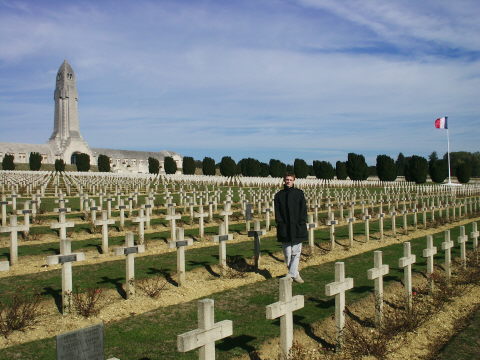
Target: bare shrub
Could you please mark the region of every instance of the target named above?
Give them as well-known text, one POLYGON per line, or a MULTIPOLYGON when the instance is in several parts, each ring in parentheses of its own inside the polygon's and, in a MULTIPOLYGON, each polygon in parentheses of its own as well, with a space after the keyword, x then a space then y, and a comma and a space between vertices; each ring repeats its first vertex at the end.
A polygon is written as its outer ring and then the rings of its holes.
POLYGON ((136 287, 138 288, 144 293, 148 296, 152 298, 158 298, 163 290, 164 290, 168 282, 162 278, 161 277, 157 277, 155 278, 136 280, 135 283, 136 287))
MULTIPOLYGON (((320 359, 320 355, 318 349, 312 348, 308 348, 303 345, 299 342, 298 341, 294 341, 291 348, 287 358, 289 359, 287 360, 306 360, 304 359, 315 360, 320 359)), ((282 354, 279 354, 278 359, 282 360, 283 358, 282 354)))
POLYGON ((434 306, 438 308, 444 304, 452 301, 456 297, 461 296, 465 293, 466 287, 462 284, 456 282, 458 281, 451 281, 449 282, 445 274, 436 271, 428 276, 429 280, 432 280, 434 284, 434 288, 431 294, 432 299, 434 306))
POLYGON ((226 261, 228 266, 232 269, 238 272, 246 273, 247 272, 251 272, 255 271, 255 270, 254 266, 248 263, 247 262, 243 257, 238 255, 234 256, 229 256, 227 255, 226 261))
POLYGON ((350 320, 345 322, 344 335, 344 347, 341 349, 352 358, 361 358, 364 356, 372 356, 378 359, 384 359, 388 352, 388 345, 390 338, 388 334, 375 328, 367 328, 354 321, 350 320))
POLYGON ((460 259, 457 258, 453 261, 456 267, 456 273, 455 282, 458 284, 468 285, 471 284, 480 284, 480 256, 473 252, 467 253, 466 268, 463 268, 463 264, 462 264, 460 259))
POLYGON ((77 289, 72 293, 72 297, 73 305, 77 313, 87 318, 98 314, 100 310, 99 306, 99 302, 102 293, 102 289, 98 288, 89 288, 85 292, 81 292, 77 289))
POLYGON ((412 303, 412 307, 409 309, 407 305, 407 300, 403 297, 397 298, 393 298, 386 302, 390 306, 384 307, 384 317, 381 332, 387 336, 391 337, 401 333, 410 332, 421 326, 424 322, 428 320, 435 310, 431 298, 413 292, 414 296, 412 303))
POLYGON ((9 334, 16 330, 25 330, 26 328, 35 324, 39 315, 39 308, 40 296, 38 295, 29 296, 23 295, 23 291, 18 290, 10 297, 3 297, 0 301, 0 334, 7 338, 9 334))

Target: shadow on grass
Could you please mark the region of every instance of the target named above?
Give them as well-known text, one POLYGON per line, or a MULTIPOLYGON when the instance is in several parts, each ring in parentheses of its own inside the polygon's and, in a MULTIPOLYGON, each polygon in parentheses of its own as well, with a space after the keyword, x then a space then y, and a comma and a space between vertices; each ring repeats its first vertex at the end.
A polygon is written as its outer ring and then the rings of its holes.
POLYGON ((54 298, 55 305, 60 313, 62 313, 62 301, 61 290, 59 289, 55 289, 51 287, 47 287, 43 288, 44 291, 40 294, 43 295, 47 295, 52 296, 53 300, 54 298))
POLYGON ((178 288, 179 284, 176 280, 175 281, 172 277, 170 273, 170 272, 165 269, 159 269, 151 267, 150 266, 147 273, 150 274, 156 275, 159 274, 164 276, 166 281, 172 285, 178 288))
POLYGON ((116 278, 111 278, 106 276, 102 276, 102 280, 97 283, 100 284, 111 284, 115 286, 115 288, 119 294, 122 298, 126 299, 127 295, 125 289, 124 291, 122 280, 126 280, 122 277, 116 278))
POLYGON ((306 335, 310 337, 313 340, 321 344, 323 348, 330 349, 334 349, 336 345, 329 342, 315 334, 313 327, 312 329, 312 324, 307 323, 302 321, 306 317, 294 315, 294 323, 300 326, 304 329, 306 335))
POLYGON ((249 354, 255 354, 255 357, 250 356, 250 359, 260 359, 256 353, 255 346, 248 344, 257 338, 252 336, 246 335, 239 335, 237 336, 233 336, 225 339, 220 342, 215 346, 220 350, 225 351, 229 351, 235 348, 239 348, 245 350, 249 354))
POLYGON ((344 312, 348 317, 356 322, 363 327, 374 328, 375 326, 374 322, 370 319, 362 319, 352 312, 351 311, 348 307, 346 307, 344 312))

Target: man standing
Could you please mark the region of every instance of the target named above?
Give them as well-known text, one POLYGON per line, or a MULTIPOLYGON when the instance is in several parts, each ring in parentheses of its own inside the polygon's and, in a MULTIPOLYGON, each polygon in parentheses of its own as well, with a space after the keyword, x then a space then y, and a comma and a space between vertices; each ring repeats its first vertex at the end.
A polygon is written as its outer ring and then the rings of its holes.
POLYGON ((304 283, 298 271, 302 246, 302 241, 307 240, 308 234, 306 225, 307 221, 307 210, 305 197, 303 191, 294 187, 295 175, 288 173, 284 176, 284 188, 275 194, 274 202, 275 206, 275 218, 277 230, 277 240, 282 243, 283 250, 288 271, 287 277, 291 277, 295 281, 299 283, 304 283))

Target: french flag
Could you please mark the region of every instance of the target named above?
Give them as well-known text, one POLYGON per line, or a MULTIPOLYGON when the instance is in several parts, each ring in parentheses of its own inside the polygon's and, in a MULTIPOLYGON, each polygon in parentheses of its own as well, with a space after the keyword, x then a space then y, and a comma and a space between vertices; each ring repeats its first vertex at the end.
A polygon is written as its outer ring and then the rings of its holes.
POLYGON ((435 121, 435 128, 442 129, 448 129, 448 125, 447 121, 448 117, 443 117, 441 118, 437 118, 435 121))

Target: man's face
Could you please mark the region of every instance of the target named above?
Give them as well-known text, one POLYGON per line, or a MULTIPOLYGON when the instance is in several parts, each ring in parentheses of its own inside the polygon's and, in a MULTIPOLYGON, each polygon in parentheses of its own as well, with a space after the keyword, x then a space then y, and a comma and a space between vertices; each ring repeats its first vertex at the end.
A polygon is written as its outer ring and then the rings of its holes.
POLYGON ((285 185, 290 188, 291 187, 294 185, 295 178, 292 176, 286 176, 284 179, 284 185, 285 185))

